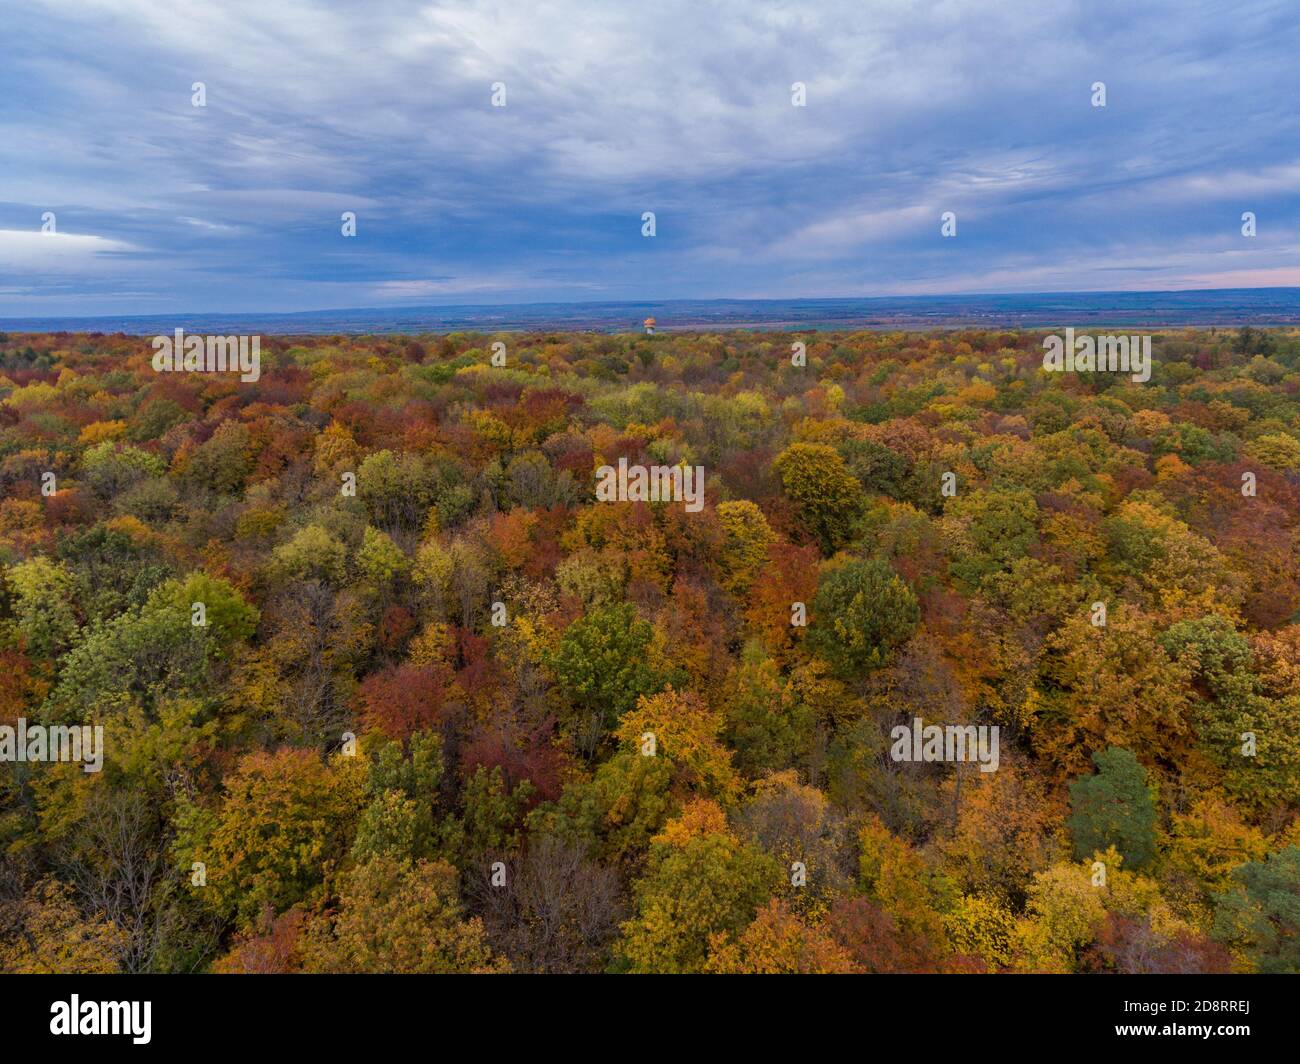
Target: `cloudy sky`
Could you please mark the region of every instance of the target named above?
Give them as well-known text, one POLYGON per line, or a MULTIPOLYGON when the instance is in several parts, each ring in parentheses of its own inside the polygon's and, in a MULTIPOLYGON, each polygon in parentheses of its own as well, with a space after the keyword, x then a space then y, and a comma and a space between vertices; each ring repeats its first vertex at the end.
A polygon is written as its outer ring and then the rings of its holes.
POLYGON ((322 0, 35 0, 6 5, 0 35, 0 316, 263 311, 465 303, 1285 286, 1300 285, 1300 22, 1293 2, 907 0, 519 0, 513 3, 322 0), (957 214, 957 236, 941 237, 942 212, 957 214), (1258 236, 1242 236, 1242 212, 1257 214, 1258 236), (657 236, 642 237, 642 212, 655 211, 657 236), (356 212, 357 236, 342 236, 342 212, 356 212), (792 106, 792 83, 806 84, 806 107, 792 106), (192 83, 205 83, 206 107, 192 106, 192 83), (1105 82, 1106 107, 1093 107, 1093 82, 1105 82), (491 104, 495 82, 505 83, 506 107, 491 104), (54 212, 55 233, 41 233, 44 213, 54 212))

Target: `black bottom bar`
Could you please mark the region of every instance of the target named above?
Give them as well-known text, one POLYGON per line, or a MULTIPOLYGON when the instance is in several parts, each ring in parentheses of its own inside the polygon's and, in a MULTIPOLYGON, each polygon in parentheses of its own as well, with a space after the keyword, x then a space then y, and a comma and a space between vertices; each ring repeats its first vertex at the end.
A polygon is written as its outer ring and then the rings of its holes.
POLYGON ((857 1031, 863 1048, 880 1035, 910 1039, 918 1049, 954 1042, 1001 1053, 1005 1048, 1046 1048, 1131 1042, 1223 1053, 1291 1043, 1297 984, 1279 976, 919 976, 834 977, 618 977, 249 976, 64 976, 0 978, 9 1047, 92 1049, 113 1042, 130 1051, 216 1049, 373 1050, 391 1040, 435 1040, 434 1045, 479 1045, 489 1059, 501 1051, 559 1049, 590 1052, 635 1045, 722 1050, 760 1041, 768 1051, 829 1049, 830 1039, 857 1031), (128 1033, 81 1033, 94 1027, 128 1033))

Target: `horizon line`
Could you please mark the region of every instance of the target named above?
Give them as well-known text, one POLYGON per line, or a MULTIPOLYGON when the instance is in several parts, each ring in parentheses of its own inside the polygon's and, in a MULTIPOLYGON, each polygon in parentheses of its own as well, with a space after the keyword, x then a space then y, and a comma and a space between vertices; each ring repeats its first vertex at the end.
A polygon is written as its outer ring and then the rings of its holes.
POLYGON ((1300 286, 1152 289, 1077 289, 1042 291, 1002 291, 880 295, 870 296, 661 297, 644 299, 592 300, 548 300, 524 302, 478 303, 433 303, 330 307, 301 310, 164 311, 118 314, 31 314, 0 317, 0 323, 32 321, 114 321, 174 317, 308 317, 316 315, 359 313, 414 313, 423 311, 470 310, 552 307, 635 307, 650 308, 666 304, 691 304, 834 303, 849 304, 908 300, 923 301, 961 300, 988 298, 1044 298, 1074 296, 1144 296, 1278 292, 1300 292, 1300 286))

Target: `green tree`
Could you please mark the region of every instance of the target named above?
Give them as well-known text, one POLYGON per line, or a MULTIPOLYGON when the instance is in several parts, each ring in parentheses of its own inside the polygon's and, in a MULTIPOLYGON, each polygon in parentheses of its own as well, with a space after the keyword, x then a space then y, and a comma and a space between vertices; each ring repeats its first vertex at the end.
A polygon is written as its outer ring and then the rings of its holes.
POLYGON ((441 736, 434 731, 414 732, 404 744, 371 734, 367 737, 368 773, 365 790, 369 801, 361 815, 352 849, 352 859, 362 861, 378 853, 390 853, 400 858, 434 857, 445 832, 436 816, 444 770, 441 736))
POLYGON ((363 576, 381 590, 387 588, 397 577, 409 570, 409 560, 389 535, 369 525, 364 531, 362 544, 357 556, 358 566, 363 576))
POLYGON ((1112 845, 1120 852, 1128 869, 1145 867, 1155 857, 1155 807, 1147 781, 1147 773, 1130 751, 1112 747, 1091 756, 1098 770, 1095 775, 1079 778, 1068 786, 1073 813, 1068 821, 1077 858, 1084 860, 1112 845))
POLYGON ((366 456, 357 470, 357 494, 368 508, 373 522, 381 528, 401 527, 412 530, 420 528, 433 498, 430 480, 420 456, 412 454, 396 454, 388 449, 366 456))
POLYGON ((1259 972, 1300 974, 1300 847, 1289 846, 1279 852, 1268 855, 1265 860, 1249 862, 1233 871, 1232 877, 1237 887, 1220 898, 1215 923, 1215 936, 1238 947, 1250 958, 1259 972))
POLYGON ((636 616, 635 607, 627 602, 595 609, 569 626, 549 662, 561 689, 575 707, 576 715, 571 725, 579 748, 589 754, 594 752, 624 713, 631 709, 641 695, 655 693, 664 683, 647 662, 647 654, 653 635, 652 625, 636 616))
POLYGON ((14 595, 13 611, 16 627, 26 640, 28 651, 35 655, 55 656, 65 649, 77 630, 77 616, 73 601, 74 580, 66 567, 43 556, 36 556, 7 570, 5 578, 14 595))
POLYGON ((87 628, 61 661, 58 680, 42 710, 56 720, 84 720, 90 715, 124 711, 132 705, 141 705, 152 712, 164 697, 181 697, 206 692, 211 673, 213 645, 203 628, 192 626, 190 610, 155 600, 141 608, 129 610, 106 622, 96 622, 87 628))
POLYGON ((242 595, 225 579, 196 570, 183 580, 168 581, 155 590, 150 600, 152 605, 177 609, 189 617, 192 625, 194 615, 193 608, 196 603, 203 603, 205 626, 218 648, 223 649, 250 638, 255 631, 260 617, 258 609, 246 602, 242 595))
POLYGON ((105 440, 87 449, 82 458, 82 477, 95 495, 102 499, 110 499, 143 480, 166 473, 166 464, 158 455, 130 445, 119 446, 113 440, 105 440))
POLYGON ((735 749, 738 768, 748 777, 756 777, 764 771, 782 769, 799 763, 811 745, 815 720, 813 708, 799 698, 794 686, 782 677, 776 664, 755 645, 746 649, 741 662, 728 677, 724 690, 724 710, 728 743, 735 749))
POLYGON ((676 805, 670 793, 673 769, 667 758, 642 756, 639 751, 622 749, 598 766, 592 779, 571 782, 555 802, 542 804, 529 814, 527 824, 530 837, 549 834, 582 846, 605 861, 616 862, 628 868, 640 865, 648 850, 651 838, 661 829, 676 805))
POLYGON ((886 446, 871 440, 849 440, 839 446, 840 453, 844 455, 850 471, 867 491, 886 495, 899 500, 905 500, 912 472, 911 464, 907 458, 886 446))
POLYGON ((1008 569, 1019 559, 1024 557, 1037 539, 1036 525, 1038 508, 1033 494, 1024 488, 978 490, 952 499, 946 507, 944 525, 953 576, 971 589, 978 588, 986 577, 1008 569))
POLYGON ((1195 670, 1193 717, 1201 750, 1219 771, 1222 788, 1234 801, 1260 811, 1285 802, 1300 791, 1300 694, 1281 698, 1265 698, 1260 676, 1256 674, 1249 643, 1226 618, 1214 614, 1173 624, 1159 641, 1170 657, 1190 662, 1195 670), (1252 752, 1248 757, 1243 751, 1245 735, 1252 737, 1252 752))
POLYGON ((807 639, 808 647, 823 659, 843 678, 854 679, 887 663, 894 649, 911 637, 920 621, 920 609, 910 587, 886 562, 878 559, 850 561, 822 576, 813 604, 807 639))

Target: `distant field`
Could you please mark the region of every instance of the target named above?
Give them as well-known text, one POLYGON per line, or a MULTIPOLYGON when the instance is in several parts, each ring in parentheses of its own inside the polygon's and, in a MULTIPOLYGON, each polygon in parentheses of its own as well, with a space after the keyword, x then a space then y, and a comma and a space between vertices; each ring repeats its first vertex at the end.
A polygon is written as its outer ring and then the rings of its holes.
POLYGON ((655 316, 659 331, 730 329, 779 330, 1034 328, 1125 326, 1148 328, 1267 326, 1300 325, 1300 287, 1159 292, 1093 292, 1004 295, 772 300, 673 300, 652 302, 548 303, 489 306, 397 307, 281 314, 181 314, 138 317, 0 319, 0 329, 18 332, 87 332, 141 334, 167 333, 178 326, 197 332, 255 332, 284 335, 425 333, 564 330, 620 333, 640 331, 644 317, 655 316))

